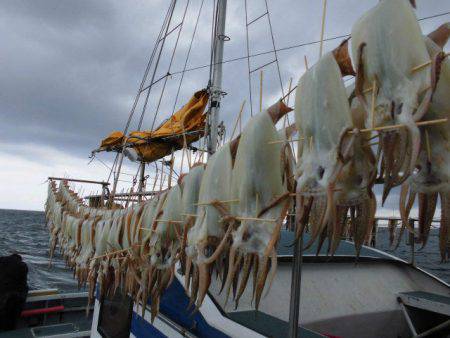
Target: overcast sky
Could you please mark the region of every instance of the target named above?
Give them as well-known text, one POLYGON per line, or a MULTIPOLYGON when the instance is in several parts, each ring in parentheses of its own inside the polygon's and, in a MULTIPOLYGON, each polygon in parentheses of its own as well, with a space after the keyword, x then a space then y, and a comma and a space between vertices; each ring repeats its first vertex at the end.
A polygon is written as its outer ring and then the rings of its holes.
MULTIPOLYGON (((101 180, 107 177, 112 160, 111 154, 99 154, 106 166, 96 159, 88 165, 90 151, 98 147, 100 140, 111 131, 123 129, 148 59, 161 26, 169 1, 165 0, 128 1, 18 0, 1 0, 0 5, 0 30, 2 38, 0 48, 0 208, 42 210, 46 195, 45 179, 49 176, 67 176, 101 180)), ((268 0, 276 47, 280 48, 317 40, 320 36, 322 1, 300 0, 268 0)), ((244 121, 249 118, 247 63, 245 59, 224 64, 224 90, 229 94, 223 99, 221 115, 230 133, 242 101, 247 100, 244 112, 244 121)), ((362 13, 376 4, 377 0, 329 0, 325 28, 325 38, 349 33, 353 24, 362 13)), ((225 46, 224 60, 246 55, 244 0, 229 0, 226 34, 232 39, 225 46)), ((319 43, 282 51, 278 55, 285 92, 291 76, 295 84, 304 70, 304 56, 310 65, 316 62, 319 52, 319 43)), ((212 1, 205 0, 187 68, 209 64, 209 57, 212 1)), ((170 73, 182 70, 201 0, 191 0, 170 73)), ((266 17, 249 28, 251 54, 271 50, 272 46, 266 17)), ((182 86, 177 108, 187 101, 193 92, 207 86, 208 67, 199 70, 186 73, 182 86)), ((282 95, 274 63, 264 70, 263 107, 271 104, 282 95)), ((176 91, 180 78, 179 73, 169 78, 157 119, 158 123, 171 113, 176 91)), ((417 14, 419 18, 450 11, 450 2, 446 0, 419 0, 417 14)), ((144 128, 150 128, 162 88, 157 86, 150 97, 149 107, 144 119, 144 128)), ((176 37, 176 31, 167 42, 156 78, 166 73, 176 37)), ((265 12, 264 0, 249 0, 249 18, 254 18, 265 12)), ((450 19, 449 15, 420 22, 425 34, 450 19)), ((259 71, 252 75, 255 111, 259 109, 259 71)), ((187 1, 179 0, 172 22, 172 27, 178 25, 187 1)), ((251 59, 251 67, 254 68, 273 60, 273 53, 251 59)), ((324 44, 325 51, 334 48, 341 40, 337 39, 324 44)), ((127 162, 124 172, 133 174, 137 167, 127 162)), ((388 201, 388 212, 397 205, 395 196, 388 201)), ((89 192, 98 188, 86 186, 82 192, 89 192)), ((137 122, 135 117, 131 128, 136 128, 137 122)), ((124 175, 123 180, 130 180, 132 176, 124 175)))

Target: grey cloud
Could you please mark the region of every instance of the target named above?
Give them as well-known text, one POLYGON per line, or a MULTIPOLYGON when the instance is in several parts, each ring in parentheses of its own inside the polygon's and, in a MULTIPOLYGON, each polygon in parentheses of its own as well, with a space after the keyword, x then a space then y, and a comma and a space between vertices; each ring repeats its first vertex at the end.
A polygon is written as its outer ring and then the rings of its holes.
MULTIPOLYGON (((169 1, 59 1, 55 0, 41 1, 6 0, 0 3, 0 28, 2 35, 0 86, 0 142, 7 144, 11 142, 41 144, 85 158, 102 138, 112 130, 121 130, 125 122, 149 55, 161 25, 169 1)), ((268 0, 277 48, 320 39, 322 1, 306 1, 268 0)), ((224 89, 228 94, 223 101, 222 117, 230 132, 242 100, 248 99, 247 67, 246 60, 224 64, 224 89)), ((367 9, 374 5, 376 1, 329 1, 325 33, 326 37, 349 33, 353 22, 367 9)), ((243 2, 229 0, 226 32, 232 40, 226 43, 225 59, 245 55, 245 20, 243 2)), ((279 52, 280 67, 285 91, 291 76, 296 81, 305 68, 303 58, 306 54, 310 66, 318 59, 318 44, 279 52)), ((209 50, 212 3, 206 0, 188 68, 209 63, 209 50)), ((172 70, 180 70, 183 65, 200 1, 192 1, 172 70)), ((272 49, 266 17, 250 27, 251 54, 272 49)), ((208 67, 198 71, 186 73, 177 109, 187 100, 193 91, 206 86, 208 77, 208 67)), ((264 107, 281 94, 275 63, 264 70, 264 107)), ((174 96, 180 77, 179 73, 169 79, 158 117, 157 124, 172 111, 174 96)), ((418 17, 450 10, 450 6, 443 0, 419 1, 418 17)), ((154 88, 144 123, 145 128, 150 128, 162 83, 154 88)), ((156 79, 166 72, 175 35, 168 42, 156 79)), ((249 0, 249 17, 253 19, 264 12, 264 1, 249 0)), ((259 103, 259 71, 252 74, 253 106, 257 112, 259 103)), ((250 60, 253 69, 273 59, 273 53, 250 60)), ((426 33, 448 17, 422 22, 426 33)), ((179 2, 172 26, 178 23, 185 3, 179 2)), ((325 51, 338 44, 338 40, 324 43, 325 51)), ((248 102, 244 117, 249 118, 248 102)), ((137 121, 135 117, 132 127, 136 127, 137 121)))

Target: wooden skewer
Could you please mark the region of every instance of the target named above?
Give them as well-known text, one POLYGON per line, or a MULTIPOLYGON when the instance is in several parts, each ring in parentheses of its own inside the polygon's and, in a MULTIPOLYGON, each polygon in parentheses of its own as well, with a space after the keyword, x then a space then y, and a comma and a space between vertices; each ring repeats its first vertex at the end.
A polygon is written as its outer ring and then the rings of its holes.
POLYGON ((271 141, 267 143, 270 144, 276 144, 288 142, 295 142, 300 141, 305 139, 303 138, 299 138, 297 139, 285 140, 271 141))
MULTIPOLYGON (((106 257, 120 253, 125 252, 131 250, 131 248, 130 246, 130 248, 119 250, 118 250, 101 255, 92 257, 91 260, 94 259, 96 259, 106 257)), ((142 244, 133 244, 132 247, 138 247, 143 246, 142 244)))
POLYGON ((183 213, 180 215, 190 217, 197 217, 197 215, 195 214, 189 214, 183 213))
MULTIPOLYGON (((396 124, 398 125, 382 126, 381 127, 362 129, 358 131, 360 132, 367 132, 378 131, 394 129, 405 127, 405 125, 403 124, 396 124)), ((416 125, 419 126, 431 125, 435 124, 444 123, 448 121, 447 117, 442 119, 440 119, 425 121, 416 122, 416 125)), ((355 132, 353 131, 349 131, 349 133, 353 134, 355 132)))
POLYGON ((234 137, 237 126, 241 119, 242 114, 246 101, 247 100, 244 100, 241 105, 241 107, 238 115, 232 132, 231 139, 235 138, 234 137))
POLYGON ((379 145, 379 142, 375 142, 373 143, 364 145, 364 147, 370 147, 375 145, 379 145))
POLYGON ((181 224, 185 223, 183 221, 169 220, 158 219, 154 221, 157 222, 163 222, 174 223, 181 224))
MULTIPOLYGON (((241 200, 237 199, 232 199, 234 200, 225 200, 219 201, 217 202, 224 203, 237 203, 241 200)), ((193 205, 209 205, 213 203, 213 201, 209 202, 194 203, 193 205)))
POLYGON ((308 62, 307 57, 308 56, 304 55, 304 59, 305 69, 308 70, 309 70, 308 62))
MULTIPOLYGON (((427 66, 431 65, 432 61, 428 61, 420 65, 416 66, 411 69, 411 73, 417 72, 418 71, 426 67, 427 66)), ((445 56, 446 57, 450 55, 450 53, 446 53, 445 56)))
POLYGON ((309 143, 310 152, 312 152, 313 148, 313 136, 310 136, 309 143))
POLYGON ((147 228, 139 227, 139 229, 148 231, 155 232, 155 230, 150 228, 147 228))
POLYGON ((325 27, 326 15, 327 4, 327 0, 323 0, 323 7, 322 18, 321 27, 320 46, 319 57, 322 57, 323 51, 323 44, 325 27))
MULTIPOLYGON (((283 126, 285 129, 287 125, 290 125, 289 118, 289 114, 286 114, 284 118, 283 125, 283 126)), ((293 78, 291 76, 290 78, 288 90, 289 94, 291 91, 292 86, 292 82, 293 78)), ((290 95, 287 96, 286 105, 289 106, 290 96, 290 95)))

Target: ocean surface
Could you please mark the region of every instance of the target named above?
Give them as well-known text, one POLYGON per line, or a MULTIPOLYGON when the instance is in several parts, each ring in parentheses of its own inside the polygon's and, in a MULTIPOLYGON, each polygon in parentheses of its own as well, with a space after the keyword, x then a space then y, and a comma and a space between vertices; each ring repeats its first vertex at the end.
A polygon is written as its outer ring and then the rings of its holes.
MULTIPOLYGON (((49 267, 48 251, 49 237, 43 212, 32 211, 4 210, 0 209, 0 255, 8 255, 15 252, 21 254, 29 269, 28 282, 30 289, 55 288, 68 292, 78 290, 77 283, 71 270, 65 268, 65 263, 61 258, 57 249, 51 267, 49 267)), ((450 263, 440 263, 440 257, 438 247, 438 229, 432 229, 428 243, 424 249, 420 250, 420 245, 416 245, 415 260, 418 266, 439 277, 450 284, 450 263)), ((377 248, 408 261, 411 259, 411 247, 406 244, 406 236, 403 237, 397 250, 391 250, 389 243, 389 236, 387 228, 380 227, 377 234, 377 248)))

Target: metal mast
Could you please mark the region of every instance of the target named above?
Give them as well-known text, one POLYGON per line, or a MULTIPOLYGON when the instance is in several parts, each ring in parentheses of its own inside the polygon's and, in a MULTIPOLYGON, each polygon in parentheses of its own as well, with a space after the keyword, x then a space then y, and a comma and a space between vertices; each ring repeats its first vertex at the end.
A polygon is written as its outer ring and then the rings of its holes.
POLYGON ((216 26, 214 30, 215 34, 213 42, 213 66, 211 88, 210 86, 211 95, 210 108, 208 124, 208 130, 207 149, 209 154, 216 152, 218 133, 219 114, 220 106, 220 102, 223 94, 221 86, 222 86, 222 67, 224 43, 227 39, 225 32, 226 10, 227 4, 227 0, 218 0, 217 5, 217 15, 216 26))

